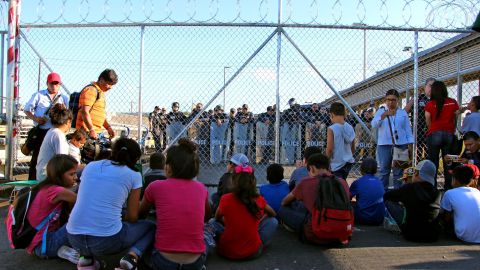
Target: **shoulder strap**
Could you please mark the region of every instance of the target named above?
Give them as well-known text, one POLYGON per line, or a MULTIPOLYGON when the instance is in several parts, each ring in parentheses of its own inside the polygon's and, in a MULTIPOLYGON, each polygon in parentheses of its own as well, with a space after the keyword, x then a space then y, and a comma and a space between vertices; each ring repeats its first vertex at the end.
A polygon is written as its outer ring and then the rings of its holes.
POLYGON ((393 146, 397 145, 395 143, 393 132, 391 123, 390 118, 391 117, 387 116, 388 123, 390 132, 391 134, 392 144, 393 146))
POLYGON ((44 114, 44 115, 48 115, 48 114, 50 110, 58 99, 62 96, 61 95, 60 92, 52 101, 49 107, 44 114))

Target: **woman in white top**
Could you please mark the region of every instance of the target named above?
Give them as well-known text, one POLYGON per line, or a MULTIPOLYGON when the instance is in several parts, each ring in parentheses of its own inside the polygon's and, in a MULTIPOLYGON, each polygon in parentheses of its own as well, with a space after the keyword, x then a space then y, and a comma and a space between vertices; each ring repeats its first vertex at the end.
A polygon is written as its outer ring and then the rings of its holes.
POLYGON ((38 181, 43 181, 46 177, 46 167, 51 158, 57 154, 69 154, 69 147, 65 134, 70 129, 72 118, 72 112, 66 108, 64 104, 60 104, 56 103, 50 110, 49 114, 52 124, 52 128, 47 133, 41 145, 36 166, 36 175, 38 181))

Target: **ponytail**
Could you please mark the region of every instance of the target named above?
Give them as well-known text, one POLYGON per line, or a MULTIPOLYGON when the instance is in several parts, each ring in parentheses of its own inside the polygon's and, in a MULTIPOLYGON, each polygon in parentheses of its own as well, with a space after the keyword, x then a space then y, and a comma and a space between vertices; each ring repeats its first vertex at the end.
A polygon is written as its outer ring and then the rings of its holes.
POLYGON ((136 162, 140 159, 141 155, 141 151, 139 146, 137 142, 132 139, 128 138, 119 138, 114 144, 112 148, 112 154, 110 160, 112 160, 114 165, 122 166, 126 166, 135 171, 139 171, 135 168, 136 162))

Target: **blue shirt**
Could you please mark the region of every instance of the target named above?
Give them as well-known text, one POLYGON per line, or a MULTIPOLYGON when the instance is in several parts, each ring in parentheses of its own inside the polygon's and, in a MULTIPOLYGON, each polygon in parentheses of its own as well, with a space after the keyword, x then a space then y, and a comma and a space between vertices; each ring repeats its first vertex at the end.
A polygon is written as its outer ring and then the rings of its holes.
POLYGON ((385 208, 383 200, 384 190, 383 184, 380 179, 371 174, 367 174, 358 179, 351 184, 350 189, 351 197, 356 197, 356 208, 357 212, 356 215, 360 216, 363 222, 366 223, 369 221, 383 220, 385 208))
POLYGON ((469 131, 475 131, 479 136, 480 134, 480 112, 472 112, 464 118, 463 123, 461 130, 461 131, 463 134, 469 131))
POLYGON ((309 172, 306 166, 303 166, 298 168, 293 171, 290 177, 289 184, 289 186, 291 186, 292 191, 294 187, 300 183, 302 179, 307 177, 309 176, 309 172))
MULTIPOLYGON (((51 99, 47 89, 45 89, 33 94, 29 101, 25 104, 24 108, 24 112, 30 112, 36 117, 41 117, 46 116, 48 120, 45 124, 39 126, 42 129, 50 129, 52 126, 51 121, 48 115, 45 115, 47 110, 53 105, 52 102, 55 98, 51 99)), ((68 108, 69 101, 69 97, 67 95, 63 94, 59 91, 57 95, 61 95, 60 96, 55 103, 59 103, 64 104, 68 108)))
MULTIPOLYGON (((394 140, 396 145, 400 145, 411 144, 414 142, 411 126, 407 113, 402 109, 397 109, 395 116, 390 116, 390 121, 392 128, 394 140), (395 137, 395 130, 397 135, 395 137)), ((386 111, 384 108, 380 108, 375 115, 371 123, 373 128, 378 128, 378 138, 377 145, 392 145, 392 134, 390 130, 388 121, 387 117, 383 120, 381 120, 381 115, 386 111)))
POLYGON ((264 197, 268 204, 269 205, 277 212, 281 205, 281 202, 286 195, 290 192, 289 189, 288 185, 285 181, 281 181, 281 182, 274 184, 270 184, 262 185, 260 188, 260 194, 264 197))

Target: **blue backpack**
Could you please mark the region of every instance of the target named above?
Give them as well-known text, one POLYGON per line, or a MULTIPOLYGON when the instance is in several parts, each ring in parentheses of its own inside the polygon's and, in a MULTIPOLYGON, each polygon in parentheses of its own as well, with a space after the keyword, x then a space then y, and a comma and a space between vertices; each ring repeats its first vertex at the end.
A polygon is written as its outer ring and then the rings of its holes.
POLYGON ((73 117, 71 127, 74 128, 76 127, 76 122, 78 113, 80 108, 79 105, 79 101, 81 94, 85 88, 92 86, 97 90, 97 93, 96 102, 99 100, 100 96, 100 89, 96 86, 94 84, 90 84, 86 86, 79 92, 75 92, 70 95, 69 103, 69 107, 72 112, 73 117))

